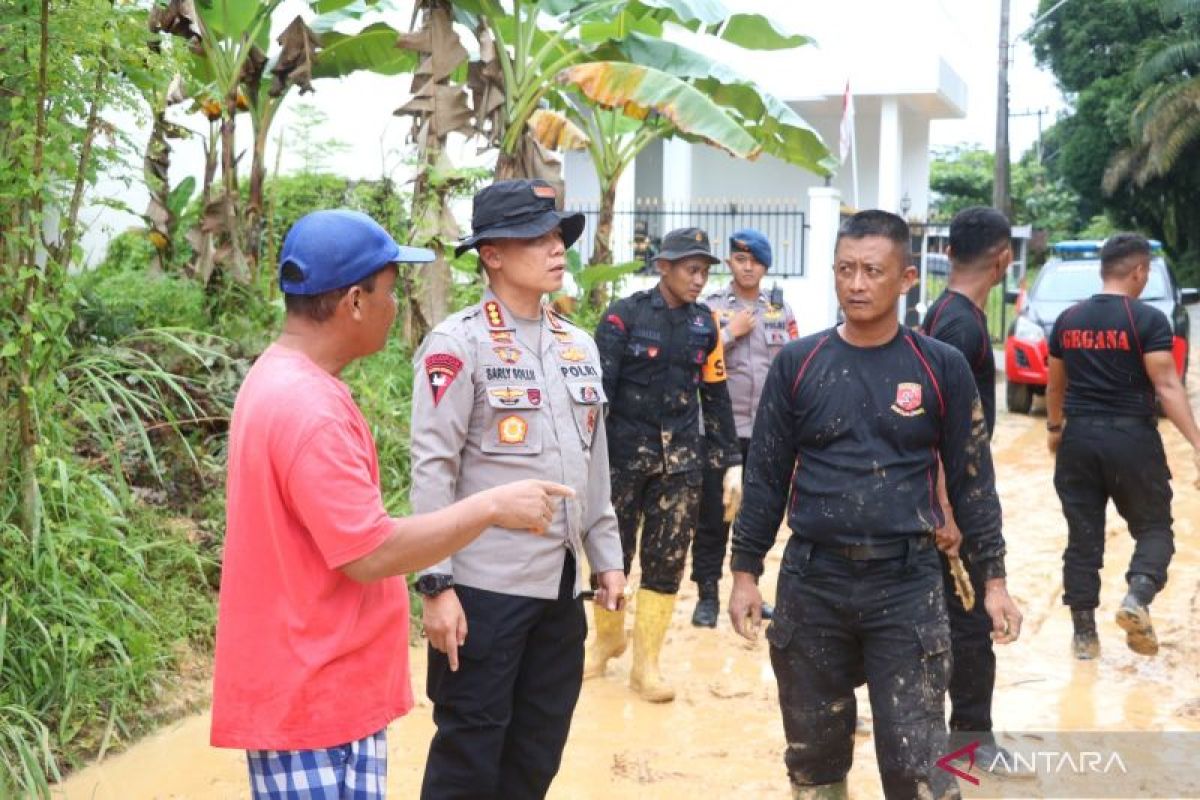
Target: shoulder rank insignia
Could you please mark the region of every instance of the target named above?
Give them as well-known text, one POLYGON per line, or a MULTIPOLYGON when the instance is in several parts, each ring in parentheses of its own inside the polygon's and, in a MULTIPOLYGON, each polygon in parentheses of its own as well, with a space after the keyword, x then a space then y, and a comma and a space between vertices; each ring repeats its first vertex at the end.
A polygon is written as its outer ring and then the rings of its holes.
POLYGON ((498 424, 498 437, 500 442, 504 444, 520 444, 524 442, 527 436, 528 428, 528 424, 519 416, 515 415, 511 415, 502 419, 498 424))
POLYGON ((506 326, 501 306, 496 300, 488 300, 483 305, 487 323, 490 328, 506 328, 506 326))
POLYGON ((509 346, 493 347, 494 353, 506 364, 512 365, 518 363, 522 352, 517 348, 509 346))

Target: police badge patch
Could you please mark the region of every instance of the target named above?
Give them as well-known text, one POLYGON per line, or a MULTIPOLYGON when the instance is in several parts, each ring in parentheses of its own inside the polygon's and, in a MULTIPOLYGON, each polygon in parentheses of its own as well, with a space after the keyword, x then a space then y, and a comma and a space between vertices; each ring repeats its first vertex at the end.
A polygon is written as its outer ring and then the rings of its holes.
POLYGON ((922 405, 922 387, 920 383, 902 382, 897 385, 896 398, 890 409, 896 413, 908 417, 917 416, 924 413, 922 405))
POLYGON ((511 415, 501 420, 498 424, 498 436, 500 443, 507 444, 520 444, 524 442, 527 436, 528 429, 528 425, 525 420, 516 415, 511 415))
POLYGON ((424 361, 427 376, 431 389, 434 403, 436 407, 463 366, 462 361, 454 355, 446 353, 435 353, 427 356, 424 361))

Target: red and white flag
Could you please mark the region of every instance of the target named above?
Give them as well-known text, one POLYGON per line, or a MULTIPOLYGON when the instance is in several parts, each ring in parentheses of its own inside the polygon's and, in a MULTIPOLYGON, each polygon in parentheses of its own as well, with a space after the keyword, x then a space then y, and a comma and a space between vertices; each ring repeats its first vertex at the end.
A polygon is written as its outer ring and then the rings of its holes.
POLYGON ((843 97, 843 106, 840 127, 840 162, 844 164, 852 152, 854 135, 854 106, 849 81, 847 81, 843 97))

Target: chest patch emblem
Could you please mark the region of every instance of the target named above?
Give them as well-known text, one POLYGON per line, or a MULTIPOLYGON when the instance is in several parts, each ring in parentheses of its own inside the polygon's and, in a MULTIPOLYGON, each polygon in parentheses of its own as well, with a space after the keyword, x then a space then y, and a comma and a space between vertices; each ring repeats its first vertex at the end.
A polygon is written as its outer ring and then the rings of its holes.
POLYGON ((510 387, 489 390, 491 395, 497 398, 499 402, 505 405, 514 405, 527 395, 525 389, 518 389, 510 387))
POLYGON ((527 396, 530 403, 535 406, 540 405, 541 399, 541 390, 537 388, 528 388, 526 391, 527 396))
POLYGON ((555 330, 551 332, 559 342, 563 344, 570 344, 573 340, 570 332, 562 330, 555 330))
POLYGON ((514 341, 514 337, 512 331, 502 330, 490 330, 489 335, 492 341, 499 344, 512 344, 514 341))
POLYGON ((493 350, 497 356, 505 363, 510 365, 518 363, 521 354, 520 350, 514 347, 494 347, 493 350))
POLYGON ((511 415, 502 419, 498 424, 498 431, 499 441, 504 444, 520 444, 524 442, 527 436, 528 430, 528 424, 520 417, 516 415, 511 415))
POLYGON ((580 362, 586 360, 586 353, 580 348, 574 346, 560 347, 560 354, 563 359, 570 362, 580 362))
POLYGON ((908 417, 918 416, 924 413, 922 405, 922 386, 918 383, 904 382, 897 385, 896 398, 890 409, 896 413, 908 417))
POLYGON ((431 388, 435 408, 463 366, 462 361, 454 355, 447 353, 435 353, 427 356, 424 361, 426 373, 431 388))

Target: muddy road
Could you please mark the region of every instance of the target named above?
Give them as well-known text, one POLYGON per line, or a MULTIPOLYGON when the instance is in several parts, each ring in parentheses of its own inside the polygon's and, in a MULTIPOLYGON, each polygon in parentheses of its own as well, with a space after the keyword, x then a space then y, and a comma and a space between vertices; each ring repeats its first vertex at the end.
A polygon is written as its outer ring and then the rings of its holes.
MULTIPOLYGON (((1156 659, 1142 658, 1128 651, 1112 616, 1124 592, 1123 576, 1133 543, 1110 505, 1102 600, 1098 615, 1102 652, 1097 662, 1075 662, 1069 654, 1071 629, 1068 612, 1061 604, 1061 554, 1066 532, 1051 480, 1052 461, 1045 448, 1044 413, 1039 400, 1032 416, 999 415, 994 446, 1009 549, 1009 588, 1026 616, 1021 641, 1000 649, 994 717, 997 730, 1200 730, 1200 493, 1190 485, 1194 473, 1187 444, 1165 421, 1161 429, 1174 475, 1176 551, 1169 584, 1154 603, 1153 612, 1162 647, 1156 659)), ((663 705, 644 704, 628 691, 629 653, 609 669, 609 676, 585 684, 552 798, 789 798, 782 758, 784 743, 774 682, 763 638, 751 646, 736 637, 724 616, 715 631, 693 629, 688 621, 695 601, 694 586, 686 581, 663 654, 664 673, 679 689, 676 702, 663 705)), ((71 800, 137 800, 141 798, 236 798, 247 794, 243 754, 208 748, 208 714, 199 714, 176 723, 126 751, 71 777, 55 794, 71 800)), ((431 709, 422 696, 425 653, 420 647, 410 652, 419 705, 390 728, 389 795, 409 799, 418 793, 426 748, 432 733, 431 709)), ((880 797, 870 737, 859 736, 850 780, 852 797, 880 797)), ((768 562, 764 594, 771 598, 782 549, 782 537, 768 562)), ((1195 347, 1190 383, 1193 408, 1200 408, 1200 371, 1195 347)), ((864 693, 858 708, 870 717, 864 693)), ((728 592, 728 578, 722 585, 723 606, 728 592)))

